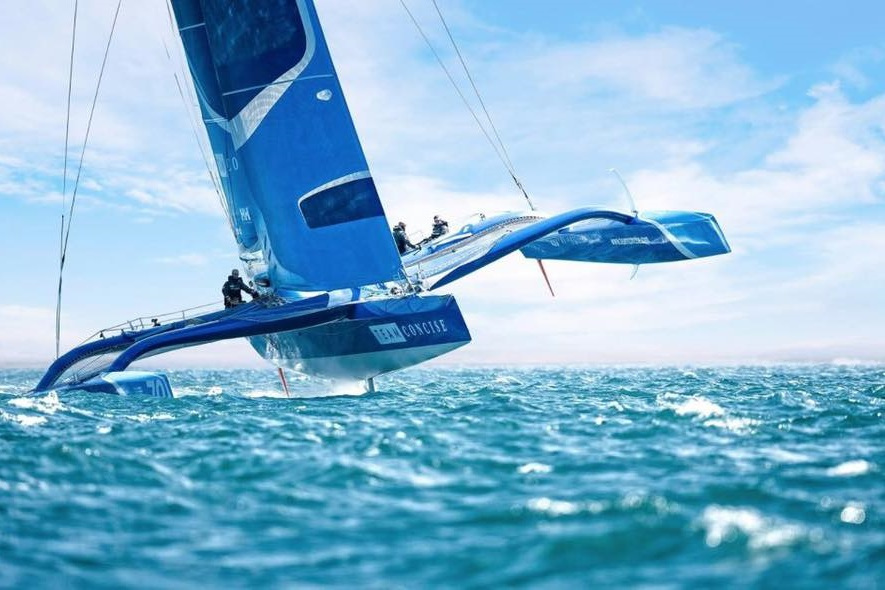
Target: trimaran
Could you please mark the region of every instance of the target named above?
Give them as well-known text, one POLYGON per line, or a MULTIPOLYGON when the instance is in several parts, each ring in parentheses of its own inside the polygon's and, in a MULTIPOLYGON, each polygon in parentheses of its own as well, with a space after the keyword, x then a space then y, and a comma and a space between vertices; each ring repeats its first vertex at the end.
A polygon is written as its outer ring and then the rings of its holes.
POLYGON ((260 292, 260 298, 236 307, 154 325, 125 327, 117 333, 103 333, 55 359, 34 391, 78 389, 124 394, 173 395, 167 376, 158 372, 126 371, 134 361, 173 350, 234 338, 246 338, 260 355, 275 365, 326 378, 366 380, 432 359, 466 344, 472 339, 454 297, 434 291, 517 250, 529 258, 639 265, 692 259, 730 252, 728 245, 713 215, 691 212, 626 213, 596 208, 581 208, 546 217, 533 211, 478 216, 415 251, 400 256, 353 123, 312 0, 223 1, 219 0, 170 0, 217 171, 217 180, 245 270, 260 292))

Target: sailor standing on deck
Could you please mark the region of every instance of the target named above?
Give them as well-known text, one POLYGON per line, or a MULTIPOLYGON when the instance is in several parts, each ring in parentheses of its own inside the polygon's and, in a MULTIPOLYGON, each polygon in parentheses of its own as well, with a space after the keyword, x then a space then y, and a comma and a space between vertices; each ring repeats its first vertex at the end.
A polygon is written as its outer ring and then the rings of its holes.
POLYGON ((393 227, 393 236, 398 250, 401 256, 410 249, 418 248, 409 241, 405 231, 407 225, 401 221, 393 227))
POLYGON ((230 308, 243 303, 241 291, 246 291, 254 298, 258 296, 258 292, 244 283, 237 269, 233 269, 227 280, 224 284, 222 290, 225 308, 230 308))

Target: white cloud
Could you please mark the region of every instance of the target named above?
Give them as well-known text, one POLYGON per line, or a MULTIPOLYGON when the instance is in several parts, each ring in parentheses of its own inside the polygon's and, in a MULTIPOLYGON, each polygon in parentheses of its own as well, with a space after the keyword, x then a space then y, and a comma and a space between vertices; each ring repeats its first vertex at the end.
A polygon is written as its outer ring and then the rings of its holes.
POLYGON ((867 89, 874 83, 866 71, 870 65, 880 64, 885 61, 885 45, 861 47, 851 50, 832 67, 833 73, 840 79, 845 81, 855 87, 862 89, 867 89))
POLYGON ((715 32, 671 27, 657 33, 637 38, 619 37, 587 42, 533 48, 539 55, 533 60, 526 61, 531 67, 530 73, 536 82, 558 91, 573 93, 599 92, 618 93, 619 99, 628 98, 654 102, 660 108, 693 109, 719 107, 760 95, 776 87, 779 82, 765 82, 740 60, 736 48, 715 32))
MULTIPOLYGON (((122 194, 152 208, 220 215, 219 206, 207 176, 172 75, 173 66, 166 58, 161 37, 171 35, 162 2, 125 4, 121 12, 103 80, 85 154, 80 189, 107 203, 119 203, 122 194)), ((43 199, 48 187, 60 191, 64 136, 72 10, 60 10, 55 2, 37 2, 25 8, 12 6, 0 24, 0 67, 2 71, 0 126, 5 131, 0 147, 0 164, 15 169, 14 181, 39 185, 17 191, 15 196, 29 200, 43 199), (22 48, 27 48, 27 58, 23 57, 22 48)), ((99 69, 116 2, 98 1, 79 5, 71 110, 68 198, 76 176, 99 69)))
POLYGON ((204 266, 209 262, 209 258, 206 255, 198 253, 186 253, 175 256, 171 256, 155 258, 154 261, 163 264, 193 266, 204 266))
MULTIPOLYGON (((5 304, 0 306, 0 366, 40 366, 54 357, 55 345, 55 309, 17 304, 5 304)), ((64 315, 62 324, 72 329, 65 334, 78 333, 80 326, 77 318, 64 315)), ((67 350, 77 342, 69 337, 63 337, 61 343, 62 349, 67 350)))
POLYGON ((869 206, 883 199, 881 185, 885 172, 885 137, 882 132, 885 115, 885 95, 860 103, 850 103, 836 86, 816 86, 812 93, 816 100, 810 107, 797 114, 795 132, 784 140, 782 145, 764 158, 762 166, 715 175, 697 161, 687 161, 668 169, 645 169, 630 176, 631 188, 646 208, 697 208, 701 205, 714 211, 730 238, 750 238, 801 225, 805 227, 823 222, 828 216, 852 217, 856 208, 869 206))

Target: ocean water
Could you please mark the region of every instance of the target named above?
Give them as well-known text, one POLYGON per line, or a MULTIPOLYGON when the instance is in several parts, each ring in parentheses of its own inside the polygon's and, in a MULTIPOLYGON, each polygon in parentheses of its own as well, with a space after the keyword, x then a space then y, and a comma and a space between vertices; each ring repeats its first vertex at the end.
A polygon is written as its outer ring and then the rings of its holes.
POLYGON ((27 588, 479 588, 502 587, 553 588, 885 588, 885 367, 819 365, 718 368, 547 368, 419 369, 379 379, 377 393, 354 395, 356 388, 295 381, 296 398, 284 398, 273 371, 175 371, 168 374, 179 399, 161 400, 79 393, 24 396, 40 375, 35 371, 0 370, 0 586, 27 588))

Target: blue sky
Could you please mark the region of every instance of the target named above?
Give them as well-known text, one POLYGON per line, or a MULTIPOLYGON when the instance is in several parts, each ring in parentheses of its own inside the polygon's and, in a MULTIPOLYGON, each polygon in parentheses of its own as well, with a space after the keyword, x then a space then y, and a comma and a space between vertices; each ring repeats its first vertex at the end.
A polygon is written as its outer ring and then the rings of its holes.
MULTIPOLYGON (((852 359, 885 361, 885 272, 881 269, 885 240, 885 9, 879 1, 734 3, 439 0, 523 182, 540 209, 551 212, 589 204, 624 208, 621 189, 607 170, 616 166, 627 181, 641 209, 687 209, 715 213, 735 252, 726 256, 684 263, 643 267, 632 281, 626 267, 552 262, 546 265, 558 297, 550 298, 534 263, 513 255, 452 286, 474 336, 473 344, 440 360, 451 363, 716 363, 852 359)), ((134 317, 218 301, 221 284, 237 258, 172 74, 182 65, 166 57, 164 42, 178 53, 162 2, 124 2, 87 150, 65 275, 63 345, 71 346, 100 328, 134 317)), ((422 228, 436 212, 453 221, 481 210, 521 209, 524 203, 396 0, 318 0, 318 10, 366 153, 389 217, 422 228)), ((54 355, 54 323, 66 92, 72 4, 55 1, 4 4, 0 29, 0 245, 8 287, 0 298, 0 365, 41 365, 54 355)), ((74 76, 71 155, 77 158, 115 2, 82 0, 74 76)), ((241 341, 161 357, 158 365, 261 366, 262 361, 241 341)), ((428 0, 408 1, 454 72, 458 67, 428 0)))

